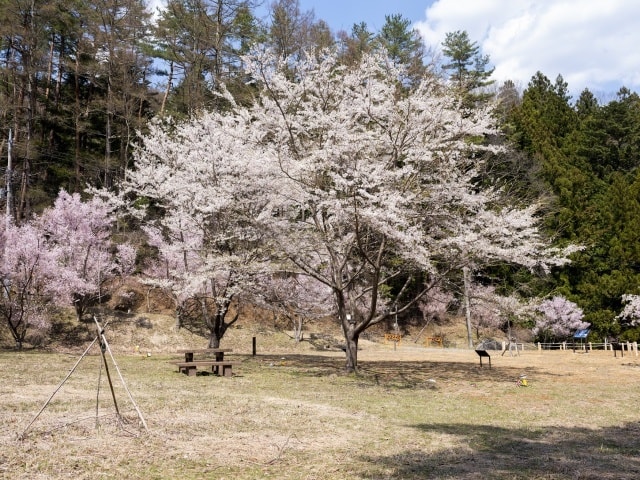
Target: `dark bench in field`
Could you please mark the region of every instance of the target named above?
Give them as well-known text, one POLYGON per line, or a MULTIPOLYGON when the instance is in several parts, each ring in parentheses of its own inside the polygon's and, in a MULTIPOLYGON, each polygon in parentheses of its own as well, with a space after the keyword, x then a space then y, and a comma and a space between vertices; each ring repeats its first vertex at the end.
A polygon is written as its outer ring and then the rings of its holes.
POLYGON ((210 360, 201 360, 197 361, 188 362, 182 361, 171 362, 178 366, 178 371, 189 376, 194 376, 198 367, 211 367, 211 371, 216 374, 228 377, 232 376, 232 369, 233 365, 237 365, 238 362, 210 360))

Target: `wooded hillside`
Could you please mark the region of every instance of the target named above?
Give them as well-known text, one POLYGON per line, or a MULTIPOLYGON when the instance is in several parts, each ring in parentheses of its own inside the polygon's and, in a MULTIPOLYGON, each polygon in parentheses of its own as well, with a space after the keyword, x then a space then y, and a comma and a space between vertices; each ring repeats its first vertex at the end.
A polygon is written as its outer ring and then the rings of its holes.
MULTIPOLYGON (((499 188, 517 208, 545 205, 534 214, 543 221, 543 232, 558 247, 580 245, 584 249, 572 254, 570 265, 553 267, 549 276, 539 276, 528 267, 510 262, 486 264, 471 274, 475 282, 506 297, 515 292, 527 298, 562 296, 579 306, 596 336, 640 340, 640 329, 632 320, 616 319, 623 308, 623 295, 640 294, 640 169, 640 96, 622 86, 614 100, 602 103, 587 89, 576 99, 571 98, 561 75, 552 81, 539 71, 522 92, 511 81, 498 86, 491 81, 490 61, 465 32, 450 32, 440 45, 425 45, 403 16, 391 13, 378 33, 363 23, 354 25, 350 32, 334 32, 329 24, 300 9, 298 0, 278 0, 269 7, 267 19, 257 17, 257 0, 169 0, 166 10, 153 14, 142 0, 0 0, 0 131, 5 183, 3 194, 8 215, 19 225, 52 205, 61 188, 71 193, 85 191, 87 185, 116 190, 134 166, 135 150, 155 119, 194 120, 209 112, 225 113, 234 105, 250 107, 259 96, 260 79, 248 76, 245 55, 255 47, 268 48, 289 59, 286 77, 293 82, 300 78, 299 64, 308 52, 321 60, 325 48, 333 50, 340 65, 354 67, 366 54, 385 51, 393 64, 403 66, 402 87, 408 92, 426 78, 443 80, 457 92, 460 107, 470 114, 492 105, 498 133, 465 139, 471 144, 507 147, 506 151, 486 157, 486 167, 473 179, 478 188, 499 188), (436 63, 429 53, 442 47, 444 60, 436 63)), ((460 303, 463 280, 448 278, 460 303)), ((386 286, 387 292, 406 292, 400 279, 386 286)), ((414 272, 404 274, 402 281, 417 290, 414 272)), ((395 167, 404 168, 404 157, 397 157, 395 167)), ((478 299, 474 307, 476 318, 481 317, 478 299)), ((130 234, 138 227, 131 222, 126 233, 130 234)), ((417 304, 411 314, 421 313, 417 304)))

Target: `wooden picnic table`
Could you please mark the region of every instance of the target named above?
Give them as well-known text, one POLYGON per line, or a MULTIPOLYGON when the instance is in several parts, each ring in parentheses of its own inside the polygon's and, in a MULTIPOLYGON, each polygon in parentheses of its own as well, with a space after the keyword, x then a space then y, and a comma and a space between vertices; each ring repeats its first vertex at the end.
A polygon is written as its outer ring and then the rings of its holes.
POLYGON ((217 361, 224 361, 224 354, 227 352, 232 352, 232 349, 210 348, 206 348, 204 349, 181 349, 176 352, 185 354, 185 362, 190 362, 194 361, 194 354, 214 354, 217 361))
POLYGON ((183 373, 189 376, 196 375, 196 371, 198 367, 211 367, 213 373, 217 375, 220 374, 224 376, 232 376, 232 366, 236 363, 224 359, 224 353, 234 351, 231 349, 208 348, 204 349, 181 349, 176 352, 183 353, 185 357, 184 361, 171 362, 177 364, 179 372, 183 373), (194 354, 214 354, 215 360, 208 359, 194 360, 194 354))

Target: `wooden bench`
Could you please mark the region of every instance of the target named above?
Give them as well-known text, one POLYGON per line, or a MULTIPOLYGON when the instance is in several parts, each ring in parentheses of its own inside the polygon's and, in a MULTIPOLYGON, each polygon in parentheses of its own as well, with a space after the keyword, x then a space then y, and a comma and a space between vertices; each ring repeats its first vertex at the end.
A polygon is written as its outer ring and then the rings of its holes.
POLYGON ((224 360, 224 353, 233 351, 232 349, 210 348, 203 349, 181 349, 176 352, 185 354, 185 362, 190 362, 194 361, 194 354, 199 353, 205 353, 214 354, 217 361, 221 361, 224 360))
POLYGON ((212 367, 212 373, 228 377, 232 376, 232 367, 238 363, 236 362, 209 360, 201 360, 199 361, 184 362, 182 361, 170 362, 177 365, 178 371, 189 376, 194 376, 198 367, 212 367))

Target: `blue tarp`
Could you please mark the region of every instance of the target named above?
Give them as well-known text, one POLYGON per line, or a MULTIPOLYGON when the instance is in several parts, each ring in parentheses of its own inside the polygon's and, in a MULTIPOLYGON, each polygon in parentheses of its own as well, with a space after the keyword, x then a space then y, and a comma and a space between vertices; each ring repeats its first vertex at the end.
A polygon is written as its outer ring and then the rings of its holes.
POLYGON ((581 330, 578 330, 573 336, 573 338, 586 338, 588 335, 590 331, 590 329, 585 329, 581 330))

